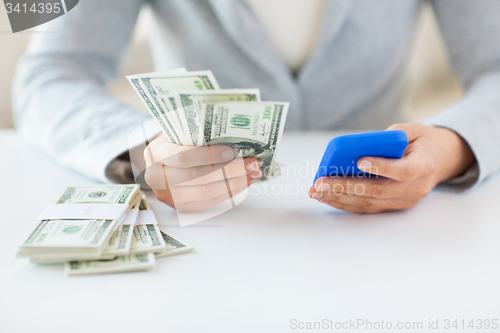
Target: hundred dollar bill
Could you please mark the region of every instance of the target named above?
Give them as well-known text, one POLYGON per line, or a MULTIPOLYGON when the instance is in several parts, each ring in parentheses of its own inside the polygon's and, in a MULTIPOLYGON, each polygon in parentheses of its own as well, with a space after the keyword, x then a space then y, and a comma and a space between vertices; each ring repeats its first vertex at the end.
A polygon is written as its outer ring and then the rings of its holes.
POLYGON ((153 103, 150 96, 146 93, 147 89, 141 85, 141 79, 143 76, 147 77, 160 76, 179 75, 186 73, 186 69, 182 68, 180 69, 162 72, 148 73, 136 75, 126 76, 135 91, 141 98, 144 104, 149 112, 157 122, 160 126, 161 129, 171 142, 176 143, 180 143, 176 141, 175 130, 172 128, 173 124, 169 123, 168 119, 166 119, 164 114, 161 114, 161 110, 158 109, 153 103))
POLYGON ((275 155, 280 143, 283 132, 289 106, 289 102, 255 102, 251 103, 239 102, 222 102, 220 103, 201 103, 201 109, 200 120, 204 129, 204 139, 205 145, 224 145, 231 146, 237 153, 241 153, 242 157, 254 157, 259 160, 263 173, 261 180, 264 181, 271 177, 275 167, 275 155))
MULTIPOLYGON (((171 236, 166 233, 160 228, 160 233, 166 245, 163 249, 158 247, 147 248, 143 247, 141 250, 147 253, 146 250, 154 253, 156 258, 160 258, 180 254, 190 252, 194 250, 194 247, 188 245, 178 239, 171 236)), ((58 261, 35 258, 30 258, 30 263, 41 264, 57 263, 61 262, 72 261, 74 260, 56 260, 58 261)), ((113 259, 115 256, 105 257, 103 256, 99 258, 99 260, 106 259, 113 259)))
POLYGON ((118 228, 113 234, 107 244, 103 252, 102 251, 102 256, 119 255, 129 254, 133 236, 133 232, 134 226, 138 215, 139 205, 142 198, 138 197, 135 202, 127 213, 123 220, 120 224, 118 228))
POLYGON ((168 111, 166 115, 175 128, 178 134, 181 141, 182 145, 192 145, 191 140, 186 126, 183 126, 180 116, 181 111, 182 111, 180 107, 175 100, 175 95, 169 95, 159 94, 158 96, 160 104, 168 111))
POLYGON ((189 135, 190 140, 189 144, 195 146, 203 145, 203 131, 199 130, 201 125, 199 111, 202 103, 212 103, 230 101, 249 102, 260 101, 260 93, 259 89, 223 89, 219 90, 176 90, 170 95, 159 95, 164 103, 168 100, 174 99, 174 103, 182 127, 189 135))
POLYGON ((57 205, 70 204, 93 204, 97 203, 108 204, 124 204, 129 205, 135 201, 141 193, 138 185, 132 184, 134 185, 110 185, 88 186, 84 186, 68 187, 56 203, 57 205))
POLYGON ((102 252, 105 243, 113 231, 114 220, 40 220, 30 235, 19 247, 17 257, 54 257, 61 256, 78 258, 99 257, 102 252))
POLYGON ((18 256, 36 258, 35 260, 54 262, 69 258, 73 259, 86 258, 99 258, 111 237, 133 202, 139 198, 141 193, 138 185, 105 185, 68 187, 59 199, 44 212, 26 241, 18 248, 18 256), (91 212, 97 212, 96 215, 104 215, 86 218, 91 212), (76 207, 84 207, 83 211, 76 207))
POLYGON ((190 252, 193 251, 194 248, 185 244, 178 240, 167 234, 162 230, 160 229, 161 234, 163 238, 166 243, 166 248, 162 250, 162 251, 155 254, 156 258, 160 258, 173 255, 190 252))
POLYGON ((61 255, 62 256, 42 257, 30 257, 29 259, 31 264, 37 264, 41 265, 48 264, 56 264, 65 263, 70 261, 87 260, 108 260, 112 259, 116 257, 116 255, 102 255, 80 257, 76 256, 69 257, 61 255))
POLYGON ((214 76, 211 71, 192 71, 194 72, 176 73, 171 74, 167 73, 153 73, 149 75, 140 74, 141 80, 155 95, 160 94, 169 95, 175 90, 219 90, 220 88, 214 76))
POLYGON ((111 273, 131 271, 148 270, 155 266, 155 259, 154 254, 150 253, 146 254, 139 254, 123 256, 119 256, 109 260, 98 260, 76 261, 66 262, 65 273, 70 276, 77 275, 111 273))
POLYGON ((179 118, 174 111, 180 106, 175 104, 175 100, 172 98, 168 98, 162 103, 159 95, 170 95, 174 90, 181 89, 204 90, 219 90, 219 85, 211 71, 201 71, 197 72, 189 72, 177 74, 164 75, 160 73, 147 76, 141 75, 141 83, 145 88, 146 93, 150 98, 158 109, 177 131, 177 136, 179 140, 182 140, 183 134, 188 133, 185 128, 179 127, 179 122, 175 121, 179 118), (184 131, 184 133, 179 133, 179 131, 184 131), (163 107, 165 109, 162 113, 163 107))
POLYGON ((175 141, 174 135, 169 127, 167 123, 167 119, 164 119, 163 115, 161 115, 159 110, 153 105, 153 101, 147 96, 145 87, 141 86, 141 78, 143 77, 163 76, 176 75, 182 74, 187 72, 185 68, 178 69, 161 72, 148 73, 126 76, 135 91, 139 96, 143 102, 149 112, 157 122, 164 134, 168 137, 171 142, 175 141))
POLYGON ((167 110, 170 110, 165 115, 167 119, 171 122, 177 133, 180 141, 180 145, 193 145, 188 131, 186 126, 183 126, 180 116, 182 109, 178 109, 173 96, 168 95, 160 95, 159 100, 160 104, 167 110))
POLYGON ((172 143, 180 143, 176 140, 176 136, 174 135, 174 131, 171 126, 173 124, 167 125, 167 121, 160 113, 148 96, 143 88, 140 83, 140 78, 131 77, 127 77, 132 86, 136 92, 141 98, 147 109, 159 125, 162 131, 172 143))
POLYGON ((135 254, 139 253, 160 252, 166 248, 166 244, 162 236, 155 216, 145 198, 143 198, 139 207, 139 213, 136 224, 134 227, 134 235, 131 246, 130 253, 135 254))
POLYGON ((166 114, 177 109, 176 105, 172 105, 170 100, 167 100, 166 103, 161 104, 159 95, 167 95, 171 94, 173 90, 180 89, 205 90, 210 90, 219 89, 219 86, 211 71, 199 71, 195 72, 178 73, 167 75, 159 73, 147 76, 141 75, 140 80, 140 84, 143 88, 144 92, 170 129, 177 143, 182 143, 181 139, 182 135, 176 130, 176 126, 172 119, 173 117, 166 114))

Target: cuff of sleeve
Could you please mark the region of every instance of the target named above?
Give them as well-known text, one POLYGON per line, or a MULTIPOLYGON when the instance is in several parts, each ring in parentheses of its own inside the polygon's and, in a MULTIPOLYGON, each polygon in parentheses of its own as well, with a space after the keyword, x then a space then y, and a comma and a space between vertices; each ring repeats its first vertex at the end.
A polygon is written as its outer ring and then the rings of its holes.
POLYGON ((423 123, 427 125, 442 127, 452 130, 462 137, 469 145, 476 158, 477 163, 460 176, 443 184, 458 187, 466 188, 471 187, 481 182, 500 168, 500 154, 492 153, 500 150, 500 137, 497 130, 500 126, 500 100, 497 96, 500 88, 500 74, 486 77, 478 81, 468 93, 466 98, 460 102, 446 109, 439 114, 427 119, 423 123))
POLYGON ((470 188, 474 186, 474 185, 478 183, 479 173, 479 167, 476 161, 472 166, 467 169, 464 173, 450 180, 437 184, 441 188, 449 188, 461 190, 465 190, 470 188))
POLYGON ((130 184, 135 182, 135 181, 130 161, 124 160, 117 158, 113 159, 108 165, 105 170, 105 175, 108 180, 114 183, 125 184, 130 184))
MULTIPOLYGON (((99 131, 98 135, 93 136, 81 143, 73 150, 71 155, 64 164, 81 173, 88 177, 95 179, 102 182, 134 183, 132 174, 133 175, 135 171, 128 161, 117 161, 120 156, 134 148, 138 151, 141 147, 145 147, 149 141, 161 132, 159 128, 149 116, 141 112, 135 111, 128 113, 126 109, 122 112, 124 118, 127 118, 127 123, 118 124, 115 126, 109 126, 104 130, 99 131), (144 124, 150 124, 148 132, 143 132, 144 124)), ((143 160, 142 152, 137 152, 143 160)))
POLYGON ((130 132, 127 139, 123 138, 122 143, 125 142, 128 144, 126 148, 122 146, 119 150, 119 154, 113 157, 113 158, 107 165, 104 170, 104 175, 107 180, 116 183, 136 183, 138 182, 144 185, 143 175, 146 167, 143 155, 144 150, 151 140, 153 140, 161 131, 154 120, 152 119, 143 123, 138 126, 130 132), (120 158, 124 153, 128 153, 126 158, 120 158))

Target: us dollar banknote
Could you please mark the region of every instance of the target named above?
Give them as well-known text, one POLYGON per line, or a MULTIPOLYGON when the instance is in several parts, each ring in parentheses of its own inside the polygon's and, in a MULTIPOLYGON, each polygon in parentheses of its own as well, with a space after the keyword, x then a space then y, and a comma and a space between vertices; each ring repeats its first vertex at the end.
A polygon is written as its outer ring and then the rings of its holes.
MULTIPOLYGON (((116 230, 125 218, 126 214, 141 195, 140 187, 135 184, 125 185, 72 186, 67 188, 54 205, 50 205, 40 217, 26 241, 18 247, 18 256, 27 257, 46 262, 56 262, 63 259, 84 258, 99 258, 102 254, 116 230), (88 218, 93 213, 97 214, 98 218, 88 218)), ((131 237, 131 232, 126 227, 121 229, 116 240, 116 248, 120 246, 122 241, 121 235, 127 232, 127 237, 131 237)), ((121 252, 128 252, 128 248, 121 252)))
POLYGON ((129 81, 136 92, 141 98, 147 109, 159 125, 163 133, 166 135, 170 142, 181 144, 175 139, 174 131, 171 126, 167 126, 167 122, 154 105, 146 93, 143 87, 141 86, 139 78, 130 78, 129 76, 129 81))
POLYGON ((175 110, 175 106, 160 103, 159 95, 169 95, 175 89, 209 90, 220 89, 218 84, 211 71, 185 72, 172 72, 154 73, 129 76, 127 77, 132 85, 143 101, 152 115, 157 121, 171 142, 179 144, 182 144, 182 136, 172 117, 168 113, 175 110))
POLYGON ((226 145, 233 147, 239 156, 248 157, 256 157, 259 161, 263 170, 262 182, 280 174, 281 168, 275 159, 284 128, 289 106, 288 102, 262 102, 259 89, 220 89, 219 85, 211 71, 188 72, 183 69, 178 71, 134 75, 128 77, 134 88, 167 137, 172 143, 189 146, 226 145))
POLYGON ((173 255, 190 252, 195 249, 191 246, 190 246, 167 234, 167 233, 160 229, 163 238, 166 244, 166 246, 161 252, 155 253, 156 258, 160 258, 173 255))
POLYGON ((122 185, 82 186, 68 187, 56 203, 57 205, 72 204, 91 204, 95 203, 110 204, 124 204, 128 205, 134 202, 139 196, 141 192, 138 185, 132 184, 134 185, 122 185))
POLYGON ((202 103, 201 121, 204 128, 204 139, 205 145, 225 145, 231 147, 243 157, 255 157, 260 162, 263 173, 261 180, 266 181, 275 167, 275 155, 280 143, 288 110, 289 103, 285 102, 256 102, 252 103, 234 102, 223 102, 221 103, 202 103))
POLYGON ((170 95, 159 95, 164 104, 166 100, 173 100, 172 104, 177 108, 175 111, 183 129, 189 133, 189 142, 185 143, 194 146, 198 146, 203 144, 203 131, 201 130, 200 113, 200 108, 202 103, 212 103, 228 101, 253 102, 260 101, 260 93, 259 89, 222 89, 218 90, 203 90, 199 91, 191 90, 176 90, 170 95))
POLYGON ((123 219, 118 228, 113 234, 110 238, 105 248, 102 253, 102 257, 107 257, 111 255, 123 255, 131 252, 130 250, 132 242, 135 224, 138 216, 139 206, 141 201, 141 197, 139 195, 133 204, 132 204, 131 208, 123 219))
POLYGON ((104 260, 71 261, 66 263, 65 273, 70 276, 75 275, 100 274, 107 273, 125 272, 130 271, 149 270, 155 266, 156 262, 154 254, 149 253, 147 254, 139 254, 122 256, 118 256, 112 259, 104 260))
POLYGON ((149 252, 157 253, 162 251, 166 248, 166 244, 161 234, 156 218, 145 197, 143 197, 139 207, 139 213, 136 225, 134 227, 132 243, 130 253, 136 254, 139 253, 151 253, 149 252))
POLYGON ((58 219, 56 220, 42 220, 38 222, 30 235, 18 248, 18 257, 73 257, 77 258, 94 257, 100 256, 105 243, 112 233, 115 221, 111 220, 72 220, 58 219))

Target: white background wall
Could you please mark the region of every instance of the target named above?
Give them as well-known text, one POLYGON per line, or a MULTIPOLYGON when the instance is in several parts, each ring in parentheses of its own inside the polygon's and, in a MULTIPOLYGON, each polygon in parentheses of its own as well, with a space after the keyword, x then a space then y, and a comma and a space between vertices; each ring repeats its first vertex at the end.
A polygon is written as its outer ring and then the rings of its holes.
MULTIPOLYGON (((414 117, 417 121, 437 112, 460 99, 462 95, 462 91, 455 77, 449 73, 446 53, 431 9, 427 4, 420 17, 413 47, 412 55, 408 71, 410 83, 410 106, 414 117)), ((13 127, 11 113, 11 82, 17 60, 23 52, 31 35, 31 32, 12 34, 4 6, 0 6, 0 128, 8 128, 13 127)), ((119 98, 130 104, 142 109, 142 104, 125 79, 123 75, 154 71, 147 39, 150 19, 146 10, 140 17, 130 50, 124 62, 120 81, 115 83, 110 87, 110 91, 119 98)))

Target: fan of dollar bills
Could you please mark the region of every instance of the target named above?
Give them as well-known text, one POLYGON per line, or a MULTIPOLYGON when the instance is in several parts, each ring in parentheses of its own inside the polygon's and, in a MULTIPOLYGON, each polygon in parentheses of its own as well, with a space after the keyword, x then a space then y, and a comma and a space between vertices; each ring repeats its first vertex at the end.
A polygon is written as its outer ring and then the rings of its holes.
POLYGON ((201 71, 189 72, 184 69, 170 71, 128 76, 130 82, 150 113, 158 123, 163 132, 172 143, 191 146, 222 145, 231 146, 242 157, 256 157, 259 161, 264 174, 261 180, 266 180, 277 175, 280 169, 275 160, 275 155, 281 139, 289 106, 289 102, 265 102, 261 101, 259 89, 221 89, 211 71, 201 71))
POLYGON ((30 258, 30 263, 43 264, 66 262, 66 274, 75 275, 144 270, 154 267, 156 258, 187 252, 193 249, 167 234, 159 228, 157 221, 138 185, 131 185, 112 185, 69 187, 54 205, 49 206, 42 215, 25 241, 19 246, 17 256, 30 258))

